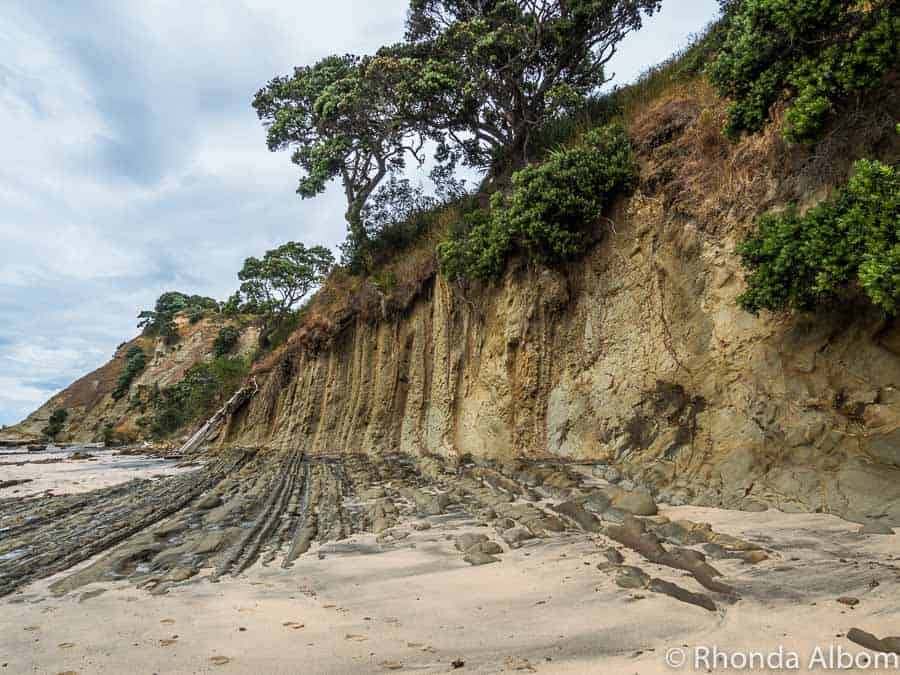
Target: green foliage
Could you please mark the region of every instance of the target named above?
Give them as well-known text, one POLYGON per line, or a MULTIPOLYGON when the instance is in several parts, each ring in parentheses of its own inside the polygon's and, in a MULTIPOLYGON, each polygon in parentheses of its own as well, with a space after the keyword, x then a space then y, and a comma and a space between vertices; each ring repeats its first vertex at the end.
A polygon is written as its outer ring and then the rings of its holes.
POLYGON ((157 299, 154 310, 147 310, 140 312, 138 327, 143 329, 144 335, 164 337, 169 345, 177 340, 177 334, 175 318, 179 313, 185 312, 192 323, 197 323, 207 312, 219 312, 218 302, 214 299, 197 295, 188 295, 178 292, 165 292, 157 299))
POLYGON ((584 236, 615 196, 632 188, 638 176, 638 169, 624 128, 618 124, 611 124, 586 133, 577 145, 552 152, 544 163, 527 167, 513 174, 510 194, 494 193, 490 211, 480 211, 469 215, 463 231, 456 232, 437 248, 443 270, 450 278, 469 277, 488 279, 501 275, 509 257, 520 250, 530 258, 545 264, 558 264, 583 252, 591 238, 584 236))
POLYGON ((519 0, 473 3, 467 0, 412 0, 408 18, 406 46, 392 49, 397 58, 412 61, 397 90, 400 99, 412 101, 406 107, 417 112, 432 133, 454 144, 468 163, 475 166, 505 164, 520 165, 532 156, 530 143, 533 132, 555 118, 572 112, 609 80, 604 68, 625 35, 641 27, 643 17, 654 13, 661 4, 659 0, 519 0))
POLYGON ((68 418, 68 411, 64 408, 57 408, 51 414, 48 423, 42 430, 42 434, 49 440, 54 440, 62 430, 68 418))
POLYGON ((152 410, 144 424, 155 437, 162 438, 167 436, 204 415, 209 414, 224 403, 238 388, 249 371, 249 361, 239 356, 221 356, 207 363, 194 364, 177 384, 156 391, 148 403, 152 410))
POLYGON ((341 179, 348 205, 347 218, 351 235, 363 243, 366 237, 361 214, 368 199, 384 178, 404 168, 408 157, 421 164, 422 137, 414 121, 397 113, 394 94, 383 79, 370 73, 371 59, 347 55, 328 57, 311 66, 297 67, 291 77, 275 77, 252 100, 258 116, 267 126, 268 148, 273 151, 295 148, 291 160, 303 169, 297 192, 303 199, 321 194, 332 180, 341 179))
POLYGON ((232 317, 239 315, 241 308, 241 295, 239 290, 230 296, 229 297, 222 306, 222 315, 232 317))
POLYGON ((232 326, 226 326, 221 328, 213 344, 213 353, 215 357, 219 357, 227 355, 237 346, 240 336, 240 331, 236 328, 232 326))
POLYGON ((126 364, 125 368, 118 379, 116 387, 111 394, 114 399, 118 400, 122 398, 128 393, 130 386, 133 381, 144 369, 146 365, 146 356, 142 349, 138 346, 134 346, 128 352, 126 356, 126 364))
POLYGON ((838 104, 877 87, 887 69, 896 66, 900 52, 900 20, 896 0, 874 0, 866 3, 841 0, 744 0, 728 7, 729 21, 718 58, 709 68, 710 79, 721 94, 733 100, 727 131, 732 134, 742 131, 757 131, 766 124, 771 106, 779 100, 788 100, 789 106, 785 121, 785 136, 789 141, 811 143, 819 139, 826 123, 838 104))
POLYGON ((334 264, 333 254, 323 246, 306 247, 302 242, 289 242, 266 252, 262 259, 253 257, 247 258, 238 276, 242 282, 239 292, 245 302, 244 309, 263 316, 263 328, 260 335, 260 347, 267 347, 270 333, 277 330, 293 309, 312 289, 323 280, 334 264))
POLYGON ((750 272, 747 291, 738 298, 739 305, 756 314, 762 309, 777 310, 809 310, 835 300, 841 291, 852 284, 859 284, 873 304, 891 316, 897 314, 900 297, 900 169, 872 160, 861 160, 855 164, 853 176, 839 195, 801 215, 794 209, 782 214, 769 214, 760 219, 757 231, 737 248, 743 264, 750 272))
POLYGON ((543 158, 550 152, 573 142, 592 129, 607 124, 622 113, 615 91, 608 94, 589 97, 568 113, 548 120, 532 135, 530 142, 530 154, 536 158, 543 158))
POLYGON ((460 204, 466 197, 465 180, 455 180, 450 176, 436 176, 434 171, 432 177, 437 179, 438 189, 436 196, 427 196, 421 185, 413 186, 409 179, 392 177, 377 190, 363 212, 364 223, 367 235, 366 241, 360 242, 351 236, 341 246, 341 264, 353 273, 365 273, 377 267, 379 263, 392 258, 429 231, 443 210, 452 204, 460 204))

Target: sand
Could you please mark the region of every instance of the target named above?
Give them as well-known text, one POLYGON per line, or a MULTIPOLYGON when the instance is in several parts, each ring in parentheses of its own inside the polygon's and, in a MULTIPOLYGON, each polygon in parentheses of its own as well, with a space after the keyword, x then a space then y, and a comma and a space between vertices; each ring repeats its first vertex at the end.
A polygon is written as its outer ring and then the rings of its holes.
POLYGON ((84 449, 72 448, 31 452, 23 449, 3 449, 0 453, 0 482, 14 479, 30 481, 0 490, 0 497, 26 497, 50 491, 56 494, 76 494, 119 484, 132 479, 148 479, 162 476, 175 475, 189 471, 190 467, 179 466, 179 461, 146 456, 133 456, 119 455, 113 450, 89 448, 84 449), (91 455, 92 459, 76 460, 66 459, 77 450, 91 455))
MULTIPOLYGON (((0 604, 0 671, 14 673, 205 673, 333 673, 407 671, 424 672, 671 673, 664 660, 666 649, 716 645, 722 650, 791 650, 809 656, 817 646, 837 645, 854 654, 863 651, 843 637, 853 625, 881 636, 900 634, 900 553, 895 536, 858 535, 857 526, 823 514, 744 513, 682 506, 663 511, 669 518, 709 522, 715 530, 764 544, 773 558, 762 567, 735 561, 717 561, 726 578, 742 590, 741 600, 714 613, 647 591, 627 592, 616 586, 612 575, 597 568, 608 540, 600 535, 574 534, 533 542, 504 554, 500 563, 475 567, 465 564, 446 536, 466 531, 491 533, 470 520, 444 516, 430 517, 431 530, 414 531, 400 545, 379 545, 370 534, 315 548, 288 570, 257 563, 242 576, 214 583, 204 580, 176 587, 163 596, 152 596, 125 582, 92 584, 77 593, 57 598, 47 590, 54 578, 38 581, 0 604), (849 593, 860 600, 854 609, 836 600, 849 593)), ((636 554, 624 550, 627 564, 632 559, 650 573, 698 588, 680 573, 637 560, 636 554)))

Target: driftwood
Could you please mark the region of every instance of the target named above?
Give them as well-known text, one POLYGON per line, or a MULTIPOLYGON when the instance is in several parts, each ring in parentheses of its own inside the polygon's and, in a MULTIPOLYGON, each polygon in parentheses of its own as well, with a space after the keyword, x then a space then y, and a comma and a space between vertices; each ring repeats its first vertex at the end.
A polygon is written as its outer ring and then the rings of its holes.
POLYGON ((178 455, 188 455, 198 450, 201 445, 225 420, 231 414, 239 408, 259 391, 259 387, 255 377, 240 389, 213 415, 181 446, 178 455))

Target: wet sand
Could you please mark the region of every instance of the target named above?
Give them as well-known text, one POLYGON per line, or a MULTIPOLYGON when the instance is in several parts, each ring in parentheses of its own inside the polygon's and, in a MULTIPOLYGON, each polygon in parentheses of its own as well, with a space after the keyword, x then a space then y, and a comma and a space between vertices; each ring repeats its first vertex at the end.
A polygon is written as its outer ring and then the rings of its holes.
POLYGON ((146 479, 162 476, 176 475, 191 469, 178 466, 179 462, 146 456, 120 456, 113 450, 89 448, 85 449, 73 448, 28 452, 26 448, 15 449, 3 448, 0 452, 0 482, 11 480, 27 480, 28 482, 0 489, 0 498, 32 496, 51 491, 56 494, 75 494, 115 485, 134 479, 146 479), (66 459, 76 451, 90 454, 92 459, 72 460, 66 459))

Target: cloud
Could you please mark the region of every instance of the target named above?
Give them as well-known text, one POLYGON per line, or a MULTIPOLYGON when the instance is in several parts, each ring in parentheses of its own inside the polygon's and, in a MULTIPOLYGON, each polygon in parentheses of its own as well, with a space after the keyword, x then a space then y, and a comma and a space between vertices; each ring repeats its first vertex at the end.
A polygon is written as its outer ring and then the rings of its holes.
MULTIPOLYGON (((273 0, 214 0, 119 3, 91 0, 69 3, 46 0, 8 0, 0 5, 0 42, 5 48, 0 70, 0 138, 5 160, 0 166, 0 424, 17 421, 60 388, 107 360, 119 343, 135 334, 135 316, 165 290, 180 290, 223 298, 233 292, 242 260, 292 238, 335 247, 344 234, 342 195, 337 187, 309 202, 295 196, 298 175, 287 154, 267 152, 264 132, 250 105, 253 94, 271 78, 331 53, 366 53, 402 37, 407 0, 300 2, 273 0)), ((646 64, 663 59, 715 13, 715 0, 705 0, 676 8, 672 2, 620 51, 612 69, 631 80, 646 64)))

